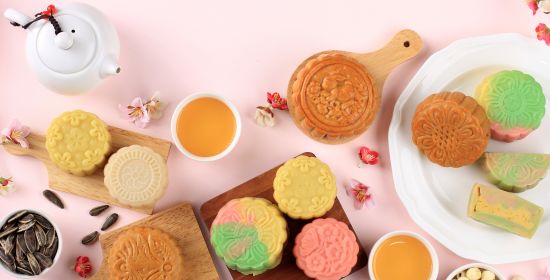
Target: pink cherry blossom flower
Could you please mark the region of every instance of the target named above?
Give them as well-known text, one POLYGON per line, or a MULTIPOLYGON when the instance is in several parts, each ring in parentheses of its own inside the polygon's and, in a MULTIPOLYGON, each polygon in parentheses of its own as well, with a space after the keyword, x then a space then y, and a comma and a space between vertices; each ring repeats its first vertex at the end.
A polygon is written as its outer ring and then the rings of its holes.
POLYGON ((369 208, 373 207, 375 204, 373 196, 370 192, 370 188, 362 183, 354 179, 350 179, 349 185, 345 186, 347 195, 354 199, 354 205, 356 209, 360 210, 365 204, 369 208))
POLYGON ((544 276, 548 278, 550 278, 550 265, 546 268, 544 276))
POLYGON ((543 41, 548 45, 550 46, 550 28, 543 23, 541 23, 536 27, 537 39, 543 41))
POLYGON ((152 120, 156 120, 161 118, 166 107, 165 103, 160 101, 158 92, 155 92, 151 98, 144 102, 141 97, 137 97, 132 100, 131 104, 127 106, 119 105, 119 109, 123 115, 123 117, 132 123, 141 128, 146 128, 151 121, 152 120))
POLYGON ((30 148, 29 147, 29 143, 26 137, 28 137, 30 133, 30 128, 21 124, 18 120, 13 120, 10 125, 6 128, 2 129, 1 134, 0 132, 1 138, 1 143, 3 144, 12 143, 20 146, 26 149, 30 148))
POLYGON ((146 128, 149 123, 151 119, 147 110, 143 103, 141 97, 137 97, 132 100, 131 104, 125 107, 119 104, 119 109, 124 115, 127 120, 132 123, 141 128, 146 128))

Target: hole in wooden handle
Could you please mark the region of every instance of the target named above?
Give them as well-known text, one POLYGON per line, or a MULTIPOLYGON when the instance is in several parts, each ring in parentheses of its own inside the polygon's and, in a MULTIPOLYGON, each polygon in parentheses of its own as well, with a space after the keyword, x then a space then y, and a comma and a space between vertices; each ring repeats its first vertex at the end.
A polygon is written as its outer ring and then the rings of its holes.
POLYGON ((407 48, 410 47, 410 42, 409 41, 405 41, 403 44, 403 46, 407 48))

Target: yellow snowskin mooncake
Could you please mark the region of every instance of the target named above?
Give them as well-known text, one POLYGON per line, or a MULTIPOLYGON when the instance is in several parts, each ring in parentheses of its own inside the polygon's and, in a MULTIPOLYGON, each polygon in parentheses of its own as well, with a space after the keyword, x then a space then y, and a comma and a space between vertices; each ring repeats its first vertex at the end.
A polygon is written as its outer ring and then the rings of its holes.
POLYGON ((314 157, 303 156, 299 156, 286 162, 283 166, 278 169, 273 185, 274 189, 274 198, 277 202, 280 210, 292 218, 297 219, 309 219, 323 216, 327 212, 333 207, 336 196, 336 182, 335 177, 329 167, 320 160, 314 157))
POLYGON ((157 200, 161 198, 165 191, 168 183, 168 176, 166 164, 162 157, 149 148, 137 145, 122 148, 112 155, 104 169, 104 184, 108 188, 110 195, 122 203, 128 205, 135 207, 154 204, 157 200))
POLYGON ((94 173, 97 168, 102 165, 111 149, 111 136, 105 123, 94 114, 79 110, 64 113, 53 121, 46 134, 46 148, 49 154, 50 158, 58 167, 67 172, 79 176, 85 176, 94 173))

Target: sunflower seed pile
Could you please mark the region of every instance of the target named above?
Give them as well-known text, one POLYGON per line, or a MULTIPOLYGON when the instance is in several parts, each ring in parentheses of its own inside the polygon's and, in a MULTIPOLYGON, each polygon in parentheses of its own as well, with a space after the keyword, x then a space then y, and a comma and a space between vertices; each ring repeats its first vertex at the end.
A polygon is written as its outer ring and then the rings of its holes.
POLYGON ((10 217, 0 229, 0 263, 11 271, 15 273, 32 276, 37 275, 52 265, 58 249, 58 236, 53 226, 47 219, 40 215, 26 210, 21 210, 10 217))

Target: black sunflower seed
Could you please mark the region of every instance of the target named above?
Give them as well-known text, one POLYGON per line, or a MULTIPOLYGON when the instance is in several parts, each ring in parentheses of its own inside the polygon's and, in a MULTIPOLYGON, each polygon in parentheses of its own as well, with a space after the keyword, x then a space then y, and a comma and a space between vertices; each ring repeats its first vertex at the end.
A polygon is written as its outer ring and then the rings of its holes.
POLYGON ((57 206, 62 209, 64 209, 64 205, 60 198, 59 199, 58 195, 53 192, 49 190, 45 190, 44 189, 43 194, 49 201, 57 206))
POLYGON ((25 224, 30 222, 33 221, 34 221, 34 215, 29 213, 30 214, 27 214, 20 219, 19 218, 19 223, 25 224))
POLYGON ((35 225, 35 234, 38 245, 38 247, 40 247, 45 246, 47 242, 47 238, 46 233, 40 225, 35 225))
POLYGON ((34 255, 33 253, 27 253, 27 259, 32 272, 33 272, 34 275, 39 275, 42 271, 42 270, 38 261, 34 255))
POLYGON ((36 222, 45 229, 53 229, 53 227, 50 222, 43 217, 44 216, 39 215, 35 215, 36 222))
POLYGON ((45 247, 50 248, 54 242, 54 241, 56 238, 55 230, 53 229, 49 229, 46 234, 47 240, 45 247))
POLYGON ((24 235, 25 243, 28 249, 31 253, 36 251, 38 248, 38 244, 34 228, 32 228, 24 232, 24 235))
POLYGON ((15 235, 10 235, 5 239, 0 240, 0 245, 5 254, 11 254, 11 253, 15 246, 15 235))
POLYGON ((117 213, 113 213, 108 217, 101 228, 102 231, 104 231, 111 227, 118 219, 119 215, 117 213))
POLYGON ((20 244, 16 240, 15 254, 17 262, 19 263, 24 260, 25 254, 25 253, 22 248, 20 244))
POLYGON ((3 230, 0 234, 0 238, 2 238, 11 234, 17 231, 18 229, 18 227, 16 226, 14 226, 3 230))
POLYGON ((0 261, 7 267, 12 271, 14 271, 16 267, 15 263, 15 259, 9 254, 5 254, 1 249, 0 252, 0 261))
POLYGON ((19 259, 16 258, 16 263, 18 267, 22 267, 28 270, 30 270, 30 266, 27 260, 26 255, 25 253, 23 256, 23 258, 19 259))
POLYGON ((19 224, 18 228, 18 232, 23 232, 28 230, 33 227, 36 223, 34 220, 32 221, 27 223, 21 224, 19 224))
POLYGON ((23 233, 18 233, 16 239, 16 246, 20 248, 22 252, 26 254, 27 253, 29 252, 29 248, 28 250, 25 240, 24 235, 23 233))
POLYGON ((102 206, 98 206, 90 210, 89 213, 92 216, 97 216, 103 212, 110 207, 108 206, 110 205, 100 205, 102 206))
POLYGON ((29 276, 33 276, 33 272, 26 268, 19 266, 16 267, 16 272, 20 274, 28 275, 29 276))
POLYGON ((15 214, 10 218, 7 220, 7 224, 9 224, 17 220, 23 216, 24 215, 28 213, 28 211, 26 210, 22 210, 20 211, 15 214))
POLYGON ((51 258, 39 252, 35 252, 34 255, 40 264, 42 269, 45 269, 52 266, 53 262, 51 258))
POLYGON ((52 259, 55 258, 56 255, 58 250, 58 238, 56 238, 55 237, 54 242, 51 247, 49 247, 46 253, 46 255, 51 257, 52 259))
POLYGON ((82 238, 81 243, 84 245, 91 245, 95 243, 98 240, 99 234, 97 231, 95 231, 91 233, 82 238))

